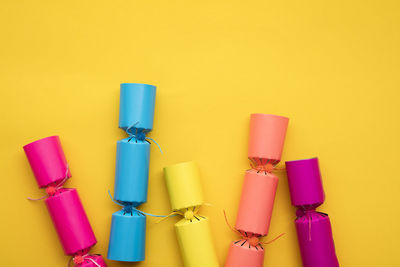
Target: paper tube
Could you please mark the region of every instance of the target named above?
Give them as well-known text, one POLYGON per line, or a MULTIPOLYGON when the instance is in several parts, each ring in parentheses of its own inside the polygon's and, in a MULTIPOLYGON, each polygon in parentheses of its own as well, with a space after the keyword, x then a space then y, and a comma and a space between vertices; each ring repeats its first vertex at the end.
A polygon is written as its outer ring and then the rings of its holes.
POLYGON ((299 160, 293 161, 286 161, 286 165, 289 189, 290 189, 292 205, 299 207, 304 206, 312 206, 316 207, 322 204, 325 198, 319 166, 318 162, 318 158, 312 158, 310 159, 299 160))
POLYGON ((255 247, 253 246, 249 246, 248 242, 244 243, 246 240, 237 240, 239 241, 232 242, 230 246, 228 254, 226 260, 225 267, 263 267, 264 256, 265 250, 260 246, 255 247))
POLYGON ((185 162, 166 167, 164 169, 165 178, 168 192, 170 197, 170 201, 172 210, 179 210, 190 207, 199 206, 204 203, 203 196, 200 174, 199 170, 197 166, 194 162, 185 162))
POLYGON ((81 251, 91 247, 97 243, 96 239, 87 217, 77 193, 76 189, 66 189, 46 199, 45 202, 63 247, 66 255, 73 255, 81 251))
POLYGON ((253 159, 258 163, 257 161, 262 160, 262 165, 268 163, 267 160, 270 160, 270 164, 275 164, 280 161, 287 128, 289 119, 285 117, 275 115, 267 114, 251 114, 250 121, 250 131, 248 153, 248 158, 253 159))
POLYGON ((278 182, 278 177, 272 174, 265 174, 262 172, 258 172, 254 170, 250 170, 246 172, 242 189, 242 193, 240 201, 236 223, 236 229, 246 232, 256 233, 264 236, 268 234, 269 227, 274 203, 276 189, 278 182))
POLYGON ((68 167, 66 159, 58 136, 51 136, 36 141, 26 145, 23 147, 37 182, 40 188, 45 187, 53 183, 59 182, 66 177, 71 177, 71 173, 68 167))
POLYGON ((199 220, 195 219, 191 222, 185 219, 180 220, 179 222, 175 224, 175 228, 180 249, 183 260, 186 267, 219 267, 218 260, 216 256, 208 222, 208 218, 202 216, 197 219, 199 220))
POLYGON ((146 217, 133 209, 132 214, 122 210, 113 214, 112 217, 111 231, 110 236, 107 259, 118 261, 133 262, 143 261, 145 258, 145 243, 146 221, 146 217))
POLYGON ((303 263, 303 267, 338 267, 339 265, 336 255, 330 221, 327 214, 316 212, 314 209, 324 202, 324 193, 322 185, 322 181, 318 162, 318 158, 311 158, 302 160, 290 161, 286 162, 289 187, 292 201, 292 204, 298 207, 297 218, 295 222, 302 259, 303 263))
POLYGON ((153 128, 153 122, 155 103, 156 90, 156 86, 146 84, 124 83, 120 85, 120 102, 119 125, 120 128, 125 130, 129 127, 133 126, 138 129, 142 130, 149 131, 153 128))
POLYGON ((116 172, 115 179, 114 199, 123 202, 131 202, 135 207, 147 201, 148 178, 150 154, 150 144, 146 141, 135 140, 131 138, 127 138, 117 142, 116 172))

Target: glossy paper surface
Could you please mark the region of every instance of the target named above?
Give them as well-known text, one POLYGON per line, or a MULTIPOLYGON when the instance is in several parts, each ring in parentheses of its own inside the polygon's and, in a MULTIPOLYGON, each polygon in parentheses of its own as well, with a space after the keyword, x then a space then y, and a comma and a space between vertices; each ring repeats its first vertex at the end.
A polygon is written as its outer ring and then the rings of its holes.
POLYGON ((45 202, 65 252, 68 255, 73 255, 77 252, 88 249, 97 243, 96 239, 90 224, 78 195, 76 189, 64 189, 59 193, 46 199, 45 202))

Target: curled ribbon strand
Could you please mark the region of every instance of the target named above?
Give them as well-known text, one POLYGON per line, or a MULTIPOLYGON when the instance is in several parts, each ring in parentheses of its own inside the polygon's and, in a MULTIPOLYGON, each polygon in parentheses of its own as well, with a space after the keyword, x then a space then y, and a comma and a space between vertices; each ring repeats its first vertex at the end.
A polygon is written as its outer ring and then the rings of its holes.
POLYGON ((237 234, 243 239, 249 242, 249 244, 253 245, 255 247, 258 245, 262 244, 266 245, 270 244, 278 239, 284 235, 286 234, 284 233, 282 233, 276 237, 269 241, 265 241, 263 242, 258 239, 263 237, 262 236, 253 234, 250 236, 249 237, 245 231, 244 234, 240 231, 236 229, 232 226, 231 225, 228 220, 227 217, 225 210, 223 212, 226 223, 231 230, 237 234))
MULTIPOLYGON (((170 217, 173 217, 177 215, 180 215, 188 220, 193 220, 191 219, 196 218, 198 221, 199 219, 195 216, 204 217, 200 215, 198 215, 199 209, 200 211, 200 206, 194 206, 192 210, 188 208, 187 207, 185 212, 184 212, 180 210, 174 211, 173 211, 169 214, 163 218, 160 219, 155 222, 158 223, 159 223, 170 217)), ((212 204, 204 203, 202 204, 205 205, 210 205, 212 204)))
POLYGON ((146 136, 147 131, 145 130, 139 131, 137 130, 139 129, 134 127, 140 122, 138 120, 137 122, 127 128, 126 131, 125 131, 130 138, 128 141, 128 142, 132 140, 131 139, 135 138, 137 142, 137 140, 150 142, 151 141, 155 143, 159 149, 162 155, 163 153, 163 152, 160 145, 152 138, 146 136), (135 129, 135 133, 133 133, 129 130, 133 128, 135 129))
POLYGON ((187 207, 185 212, 184 212, 180 210, 173 211, 169 214, 163 218, 160 219, 155 222, 158 223, 159 223, 170 217, 173 217, 177 215, 180 215, 185 218, 189 220, 191 220, 190 218, 192 217, 198 219, 196 220, 200 220, 196 217, 196 215, 202 218, 206 218, 205 217, 198 214, 199 210, 200 210, 201 206, 207 206, 211 207, 213 205, 209 203, 203 203, 199 206, 194 206, 192 211, 188 208, 187 207), (193 213, 190 214, 190 211, 191 212, 193 213), (187 213, 188 211, 189 213, 187 213))
MULTIPOLYGON (((134 208, 131 204, 130 207, 133 211, 134 210, 144 216, 148 216, 157 217, 168 217, 165 215, 157 215, 149 213, 147 213, 143 211, 139 210, 135 207, 134 208)), ((119 202, 114 199, 111 194, 110 190, 108 190, 108 193, 112 201, 116 204, 120 206, 125 208, 126 206, 119 202)))
POLYGON ((54 194, 56 192, 63 187, 63 185, 67 180, 68 178, 69 164, 67 163, 65 175, 63 180, 60 181, 57 185, 53 186, 48 186, 46 189, 46 193, 48 194, 44 196, 39 198, 33 198, 27 197, 27 199, 32 201, 36 201, 44 199, 49 196, 54 194))
POLYGON ((308 241, 311 242, 312 240, 312 233, 311 235, 312 229, 312 213, 317 212, 313 209, 308 209, 304 206, 301 206, 300 211, 302 214, 302 216, 305 216, 308 222, 308 241))
POLYGON ((95 260, 90 257, 96 255, 91 255, 87 253, 88 254, 83 255, 79 255, 75 256, 68 261, 68 267, 70 266, 71 262, 74 262, 74 266, 76 266, 76 264, 80 264, 83 263, 85 259, 92 261, 97 267, 101 267, 95 260))
POLYGON ((156 222, 157 224, 161 222, 170 217, 175 217, 173 216, 179 215, 184 216, 182 212, 180 211, 174 211, 172 212, 166 216, 157 220, 156 222))
POLYGON ((257 161, 250 158, 250 163, 251 169, 255 170, 258 172, 263 172, 267 175, 271 174, 274 172, 281 171, 285 171, 285 168, 276 167, 278 163, 274 163, 277 161, 273 161, 271 164, 269 158, 265 164, 261 164, 257 163, 257 161))

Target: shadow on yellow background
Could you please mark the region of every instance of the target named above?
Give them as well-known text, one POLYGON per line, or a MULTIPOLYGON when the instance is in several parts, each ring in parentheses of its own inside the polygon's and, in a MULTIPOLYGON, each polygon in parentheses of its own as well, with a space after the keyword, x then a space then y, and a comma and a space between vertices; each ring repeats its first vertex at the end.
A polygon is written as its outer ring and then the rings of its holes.
MULTIPOLYGON (((291 117, 282 160, 319 156, 327 202, 318 210, 330 213, 337 252, 341 265, 350 267, 399 266, 398 245, 400 231, 397 225, 400 181, 398 177, 400 72, 400 3, 396 1, 217 1, 148 1, 126 0, 104 1, 17 1, 5 0, 0 11, 0 106, 2 130, 0 134, 1 206, 1 266, 66 266, 68 258, 64 255, 43 202, 27 202, 26 197, 37 197, 45 194, 38 189, 22 149, 23 145, 48 135, 60 135, 73 176, 66 186, 77 187, 99 242, 92 251, 106 255, 112 213, 120 209, 108 198, 107 189, 113 189, 116 142, 125 136, 118 126, 119 83, 124 82, 139 82, 157 85, 155 124, 151 136, 163 147, 164 155, 160 154, 156 146, 152 146, 148 202, 142 206, 144 211, 160 214, 169 213, 170 207, 162 171, 163 166, 183 161, 195 160, 201 169, 206 201, 214 205, 201 211, 211 218, 211 227, 219 259, 222 267, 230 242, 236 238, 224 222, 222 210, 226 210, 231 221, 235 221, 244 172, 248 168, 247 151, 249 116, 253 112, 271 113, 291 117)), ((294 226, 295 209, 291 207, 286 177, 281 174, 271 225, 269 239, 285 231, 284 237, 266 247, 265 266, 298 267, 301 263, 294 226)), ((148 218, 146 261, 135 265, 108 262, 109 266, 152 266, 183 267, 173 227, 177 217, 158 224, 152 218, 148 218)))

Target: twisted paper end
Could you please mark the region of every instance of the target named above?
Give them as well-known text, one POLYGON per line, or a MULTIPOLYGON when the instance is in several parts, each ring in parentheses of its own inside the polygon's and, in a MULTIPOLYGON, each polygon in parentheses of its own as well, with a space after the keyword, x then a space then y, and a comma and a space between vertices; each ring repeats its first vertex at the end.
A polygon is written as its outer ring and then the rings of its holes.
POLYGON ((156 223, 159 223, 170 217, 175 217, 173 216, 179 215, 181 216, 188 221, 192 222, 196 221, 200 221, 201 219, 205 219, 207 218, 199 214, 199 209, 200 211, 201 206, 212 206, 212 204, 208 203, 202 203, 204 204, 198 206, 194 206, 186 208, 179 210, 172 211, 172 212, 163 218, 159 219, 156 223))
POLYGON ((268 160, 270 159, 265 160, 257 158, 249 158, 250 162, 251 169, 257 171, 257 173, 263 172, 265 175, 269 175, 275 172, 285 171, 286 169, 282 167, 277 167, 277 164, 280 162, 276 160, 268 160))
POLYGON ((240 242, 242 242, 241 246, 245 245, 248 241, 250 247, 251 245, 257 249, 258 249, 257 246, 260 246, 262 250, 264 248, 260 245, 263 244, 265 245, 270 244, 278 239, 284 235, 286 233, 282 233, 276 237, 269 241, 261 241, 259 240, 265 236, 259 234, 242 231, 235 229, 229 222, 227 218, 225 210, 223 211, 224 215, 225 221, 229 228, 235 233, 241 237, 241 239, 233 243, 236 244, 240 242))
POLYGON ((306 220, 308 223, 308 241, 311 242, 312 240, 312 224, 313 218, 316 218, 320 216, 325 217, 329 216, 328 215, 328 214, 320 212, 319 212, 315 210, 317 206, 309 205, 311 206, 300 206, 297 210, 296 212, 297 220, 306 220))
POLYGON ((58 191, 62 189, 64 184, 68 179, 69 166, 67 163, 65 175, 64 179, 59 182, 56 182, 48 186, 47 186, 45 190, 47 195, 44 196, 39 198, 33 198, 27 197, 28 200, 36 201, 44 199, 47 197, 50 197, 55 195, 58 191))
POLYGON ((91 254, 85 253, 87 254, 78 254, 72 257, 68 262, 68 267, 72 264, 70 263, 73 262, 74 264, 74 266, 79 266, 85 262, 86 261, 90 261, 94 263, 97 267, 101 267, 101 265, 96 262, 93 258, 93 257, 97 256, 101 256, 99 255, 91 254))
POLYGON ((151 144, 150 140, 151 141, 156 144, 162 155, 163 153, 163 152, 160 145, 152 138, 146 136, 146 134, 150 132, 150 130, 142 128, 138 128, 134 127, 140 122, 138 120, 137 122, 130 126, 125 130, 126 133, 129 137, 128 142, 130 142, 133 140, 135 140, 136 144, 138 140, 141 141, 145 141, 151 144))
POLYGON ((148 213, 147 213, 136 208, 132 202, 121 202, 114 199, 111 194, 110 190, 108 190, 108 193, 112 201, 116 204, 122 207, 123 207, 124 213, 123 215, 130 213, 132 217, 133 215, 133 211, 137 212, 139 214, 144 216, 159 217, 167 217, 167 215, 159 215, 148 213))

